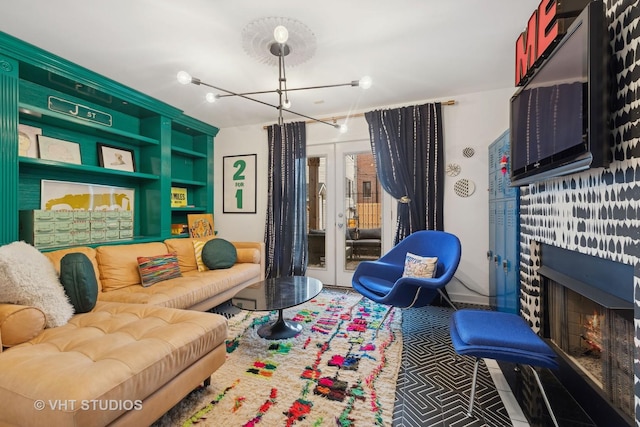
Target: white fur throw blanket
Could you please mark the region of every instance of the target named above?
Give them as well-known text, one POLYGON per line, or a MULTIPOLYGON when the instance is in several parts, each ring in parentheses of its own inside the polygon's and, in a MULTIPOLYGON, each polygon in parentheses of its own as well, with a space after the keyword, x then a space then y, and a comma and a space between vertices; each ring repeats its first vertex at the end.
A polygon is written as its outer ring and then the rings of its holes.
POLYGON ((47 257, 34 247, 22 241, 18 241, 0 247, 0 302, 17 304, 37 307, 45 313, 47 327, 63 326, 73 316, 74 310, 67 297, 54 267, 47 257))

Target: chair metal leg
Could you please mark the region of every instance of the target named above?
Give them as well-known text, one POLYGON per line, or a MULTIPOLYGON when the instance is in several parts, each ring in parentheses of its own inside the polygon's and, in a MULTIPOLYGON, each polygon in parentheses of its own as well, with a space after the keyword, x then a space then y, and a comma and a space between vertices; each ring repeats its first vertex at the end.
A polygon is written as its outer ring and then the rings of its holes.
POLYGON ((558 424, 557 420, 553 412, 546 394, 538 374, 534 368, 533 366, 530 366, 542 395, 545 404, 547 408, 552 419, 553 423, 555 427, 559 427, 558 424))
POLYGON ((474 368, 472 382, 470 397, 469 405, 467 415, 468 417, 472 417, 472 412, 474 403, 476 386, 478 369, 480 360, 480 358, 475 358, 474 368))
POLYGON ((444 293, 442 289, 438 289, 438 291, 440 294, 451 307, 455 310, 457 310, 457 308, 445 293, 444 293))

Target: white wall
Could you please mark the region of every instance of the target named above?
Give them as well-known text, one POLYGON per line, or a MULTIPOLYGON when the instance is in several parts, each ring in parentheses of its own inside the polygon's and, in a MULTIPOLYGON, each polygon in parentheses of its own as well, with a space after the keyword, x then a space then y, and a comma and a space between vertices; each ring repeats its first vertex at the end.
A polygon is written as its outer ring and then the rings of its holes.
MULTIPOLYGON (((461 264, 456 275, 457 279, 446 288, 454 301, 488 304, 488 299, 465 288, 460 281, 481 294, 488 294, 488 264, 486 257, 488 246, 488 175, 487 146, 509 126, 509 98, 515 92, 512 88, 455 96, 456 105, 443 107, 443 117, 445 152, 445 163, 459 163, 462 172, 456 177, 445 177, 445 230, 458 235, 462 243, 463 252, 461 264), (456 196, 453 189, 454 183, 463 177, 475 183, 475 193, 466 199, 456 196), (468 158, 463 157, 462 151, 466 146, 475 149, 475 156, 468 158)), ((267 198, 267 165, 268 159, 266 130, 261 125, 221 129, 215 140, 214 155, 215 204, 214 215, 215 227, 220 237, 237 241, 262 241, 264 237, 265 209, 267 198), (257 154, 257 214, 223 214, 222 209, 222 162, 225 155, 257 154)), ((369 139, 368 130, 364 117, 353 117, 348 121, 349 131, 342 135, 324 124, 308 124, 307 129, 307 140, 309 145, 335 142, 344 143, 369 139)), ((414 105, 432 101, 426 100, 402 105, 414 105)), ((392 229, 384 237, 392 236, 392 229)), ((380 107, 393 108, 399 105, 380 107)))

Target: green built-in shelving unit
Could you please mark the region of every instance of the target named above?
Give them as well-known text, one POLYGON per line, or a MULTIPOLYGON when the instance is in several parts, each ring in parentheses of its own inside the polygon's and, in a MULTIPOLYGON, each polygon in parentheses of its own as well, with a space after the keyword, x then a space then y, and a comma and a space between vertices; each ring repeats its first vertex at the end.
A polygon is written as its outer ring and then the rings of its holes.
POLYGON ((185 223, 188 213, 213 213, 213 144, 218 128, 184 115, 180 110, 4 33, 0 33, 0 192, 3 206, 0 210, 0 245, 19 240, 19 210, 41 209, 41 180, 63 181, 134 189, 134 238, 125 243, 162 240, 171 237, 171 223, 185 223), (40 129, 43 136, 78 144, 82 163, 77 164, 30 155, 21 156, 19 152, 19 128, 20 124, 40 129), (131 153, 135 166, 135 171, 113 169, 101 165, 98 147, 102 144, 131 153), (187 188, 188 207, 171 208, 171 187, 187 188))

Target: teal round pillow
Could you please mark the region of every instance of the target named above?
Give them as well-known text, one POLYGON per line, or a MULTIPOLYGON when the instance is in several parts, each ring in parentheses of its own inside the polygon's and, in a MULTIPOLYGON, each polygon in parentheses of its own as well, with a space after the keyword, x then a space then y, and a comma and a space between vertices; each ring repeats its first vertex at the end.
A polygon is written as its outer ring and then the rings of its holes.
POLYGON ((61 258, 60 265, 60 281, 64 288, 65 292, 74 308, 76 313, 85 313, 91 311, 95 306, 98 294, 98 285, 93 265, 86 255, 82 253, 68 253, 61 258))
POLYGON ((210 269, 224 269, 232 267, 237 262, 237 251, 234 245, 228 241, 220 238, 215 238, 207 241, 202 250, 202 262, 210 269))

